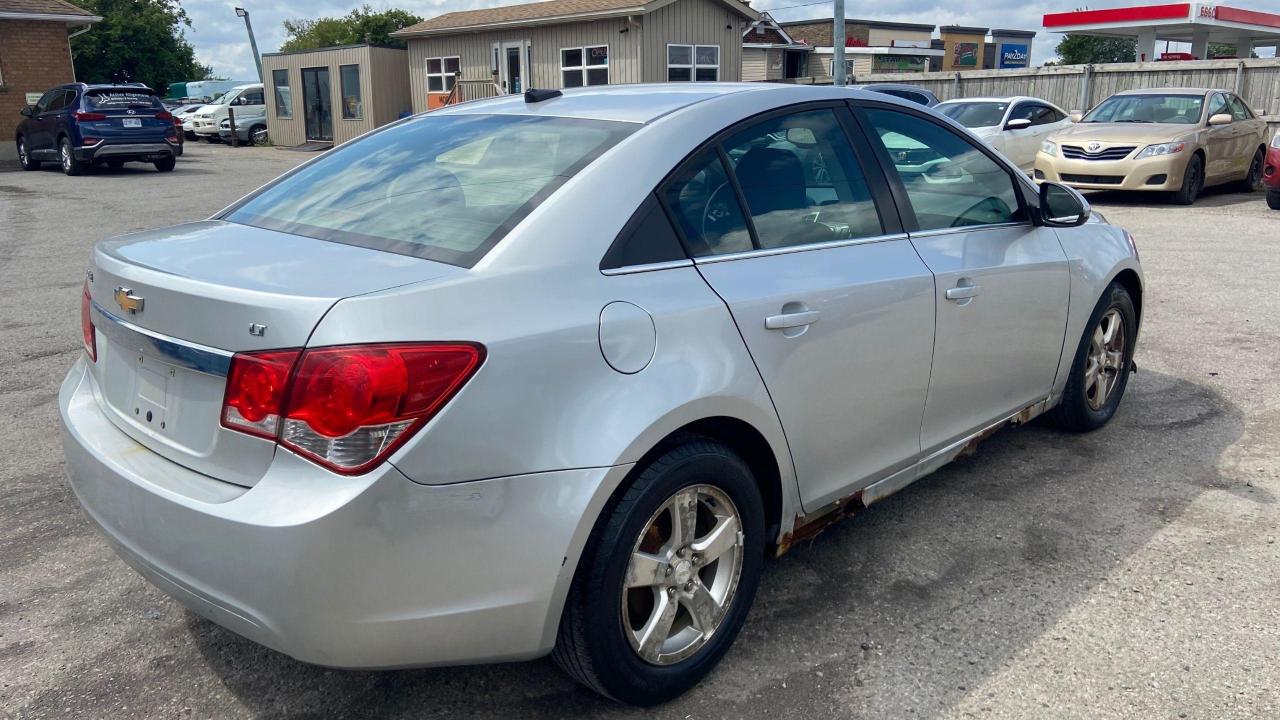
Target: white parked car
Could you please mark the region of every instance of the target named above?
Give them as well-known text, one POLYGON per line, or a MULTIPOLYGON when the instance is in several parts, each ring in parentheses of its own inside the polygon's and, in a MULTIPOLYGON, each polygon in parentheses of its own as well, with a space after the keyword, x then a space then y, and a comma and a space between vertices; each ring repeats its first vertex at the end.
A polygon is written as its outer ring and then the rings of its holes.
POLYGON ((192 140, 197 139, 194 130, 194 122, 197 115, 208 105, 201 103, 185 105, 171 111, 175 118, 179 119, 185 137, 192 140))
POLYGON ((1034 165, 1035 156, 1045 138, 1072 124, 1067 113, 1052 103, 1033 97, 1018 96, 1003 98, 974 98, 951 100, 939 104, 934 109, 954 120, 970 130, 1025 171, 1030 172, 1034 165))
POLYGON ((197 137, 212 142, 219 142, 219 127, 222 120, 228 118, 228 108, 234 108, 237 114, 263 115, 265 111, 264 89, 261 83, 238 86, 229 91, 212 103, 203 107, 197 112, 192 129, 197 137))

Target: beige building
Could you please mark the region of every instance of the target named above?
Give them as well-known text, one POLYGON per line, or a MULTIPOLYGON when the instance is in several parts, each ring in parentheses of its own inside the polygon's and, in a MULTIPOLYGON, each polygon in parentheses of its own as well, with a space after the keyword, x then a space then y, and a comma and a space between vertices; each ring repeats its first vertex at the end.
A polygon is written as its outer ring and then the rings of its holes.
MULTIPOLYGON (((851 83, 868 74, 887 72, 925 72, 931 58, 941 55, 941 51, 930 48, 934 25, 885 21, 845 19, 846 76, 851 83)), ((834 49, 832 17, 779 23, 793 40, 813 48, 809 61, 809 74, 817 84, 832 82, 834 49)))
POLYGON ((746 81, 802 81, 808 78, 809 57, 813 48, 795 40, 766 12, 761 12, 759 19, 749 25, 742 35, 742 63, 741 80, 746 81))
POLYGON ((594 85, 649 82, 739 81, 741 72, 743 30, 759 16, 746 4, 737 0, 548 0, 540 2, 444 14, 392 34, 407 40, 413 108, 419 112, 448 102, 536 88, 555 89, 594 85))
POLYGON ((944 51, 942 66, 943 71, 959 71, 982 70, 984 66, 987 28, 982 28, 959 26, 943 26, 939 28, 944 51))
POLYGON ((274 145, 294 146, 309 142, 341 143, 395 120, 411 110, 408 63, 406 50, 366 45, 352 45, 293 52, 264 54, 262 58, 268 131, 274 145))

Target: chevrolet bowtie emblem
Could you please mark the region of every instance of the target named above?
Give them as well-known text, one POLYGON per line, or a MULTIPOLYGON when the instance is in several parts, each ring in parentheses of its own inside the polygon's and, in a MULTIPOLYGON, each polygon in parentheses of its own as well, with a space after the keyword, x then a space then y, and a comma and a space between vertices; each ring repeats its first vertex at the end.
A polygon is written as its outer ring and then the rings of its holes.
POLYGON ((131 289, 126 287, 120 286, 115 289, 114 296, 115 301, 121 309, 130 313, 135 313, 143 311, 145 304, 145 298, 135 295, 131 289))

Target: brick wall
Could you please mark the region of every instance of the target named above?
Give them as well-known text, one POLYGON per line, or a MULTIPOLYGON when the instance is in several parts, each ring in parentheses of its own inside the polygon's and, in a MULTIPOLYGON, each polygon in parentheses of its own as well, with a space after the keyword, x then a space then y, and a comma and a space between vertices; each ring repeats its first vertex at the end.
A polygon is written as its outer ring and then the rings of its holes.
POLYGON ((0 19, 0 159, 16 159, 15 131, 22 118, 20 111, 26 105, 25 94, 29 92, 43 92, 51 87, 75 80, 70 57, 67 36, 67 24, 59 22, 17 21, 0 19))
MULTIPOLYGON (((791 37, 798 42, 802 42, 814 47, 833 47, 833 23, 829 19, 810 23, 788 25, 784 28, 791 37)), ((869 43, 869 26, 846 22, 846 37, 854 39, 856 43, 864 46, 869 43)))

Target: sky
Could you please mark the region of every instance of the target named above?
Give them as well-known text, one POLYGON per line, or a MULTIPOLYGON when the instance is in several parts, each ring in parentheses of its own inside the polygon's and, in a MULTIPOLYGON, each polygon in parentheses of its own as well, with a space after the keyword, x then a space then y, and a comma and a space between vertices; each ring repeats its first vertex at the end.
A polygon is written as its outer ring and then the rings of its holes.
MULTIPOLYGON (((200 61, 213 67, 216 74, 239 80, 256 80, 251 50, 242 20, 233 12, 237 4, 250 12, 260 52, 274 52, 284 40, 283 21, 287 19, 345 15, 363 2, 354 0, 182 0, 194 26, 186 31, 200 61)), ((846 17, 861 19, 1034 30, 1039 32, 1033 43, 1032 65, 1039 65, 1055 56, 1054 50, 1060 35, 1043 32, 1041 22, 1043 13, 1069 11, 1086 5, 1090 9, 1151 3, 1157 0, 1103 0, 1086 3, 1081 0, 948 0, 886 0, 874 3, 846 0, 846 17)), ((524 0, 369 0, 368 4, 378 10, 396 6, 426 18, 447 12, 510 4, 524 0)), ((809 0, 753 0, 752 6, 758 10, 767 10, 779 21, 832 16, 832 3, 809 0)), ((1274 11, 1274 0, 1231 0, 1232 7, 1274 11)))

